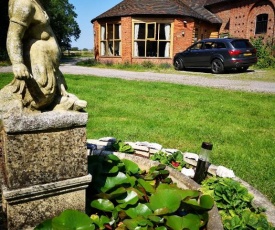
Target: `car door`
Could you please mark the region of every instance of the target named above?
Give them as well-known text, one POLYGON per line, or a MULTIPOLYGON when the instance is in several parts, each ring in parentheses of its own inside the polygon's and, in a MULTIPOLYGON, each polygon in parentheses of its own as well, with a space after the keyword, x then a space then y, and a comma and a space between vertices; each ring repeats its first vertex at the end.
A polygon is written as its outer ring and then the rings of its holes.
POLYGON ((211 42, 207 41, 209 42, 204 42, 201 50, 199 54, 199 64, 200 66, 198 67, 206 68, 211 66, 211 58, 213 54, 214 51, 213 46, 213 42, 211 42))
POLYGON ((202 53, 202 49, 203 43, 201 42, 197 42, 199 43, 196 43, 186 50, 184 56, 184 66, 187 67, 198 67, 200 66, 200 62, 202 61, 200 57, 201 51, 202 53))

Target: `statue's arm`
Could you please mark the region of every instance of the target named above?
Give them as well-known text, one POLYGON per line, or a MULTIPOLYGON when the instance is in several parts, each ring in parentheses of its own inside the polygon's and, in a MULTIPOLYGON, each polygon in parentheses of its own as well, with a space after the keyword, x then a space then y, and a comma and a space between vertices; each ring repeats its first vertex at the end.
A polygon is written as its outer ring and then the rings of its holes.
POLYGON ((33 11, 30 0, 15 0, 11 6, 10 4, 9 10, 10 22, 7 37, 7 48, 10 59, 12 63, 14 75, 17 79, 29 78, 29 72, 27 68, 24 63, 23 56, 23 42, 22 40, 27 29, 31 22, 31 18, 33 17, 33 11))

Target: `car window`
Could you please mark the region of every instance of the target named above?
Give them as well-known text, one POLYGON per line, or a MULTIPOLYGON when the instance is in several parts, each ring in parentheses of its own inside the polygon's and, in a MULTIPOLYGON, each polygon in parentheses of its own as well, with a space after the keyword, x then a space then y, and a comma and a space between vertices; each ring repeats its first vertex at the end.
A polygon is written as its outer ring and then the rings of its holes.
POLYGON ((226 45, 222 42, 215 42, 213 45, 213 47, 218 48, 216 49, 226 48, 226 45))
POLYGON ((202 42, 199 42, 190 47, 191 50, 197 50, 202 48, 202 42))
POLYGON ((230 43, 232 44, 234 48, 251 48, 253 47, 248 40, 235 40, 230 43))
POLYGON ((205 42, 204 47, 204 49, 212 49, 212 47, 213 43, 211 42, 205 42))

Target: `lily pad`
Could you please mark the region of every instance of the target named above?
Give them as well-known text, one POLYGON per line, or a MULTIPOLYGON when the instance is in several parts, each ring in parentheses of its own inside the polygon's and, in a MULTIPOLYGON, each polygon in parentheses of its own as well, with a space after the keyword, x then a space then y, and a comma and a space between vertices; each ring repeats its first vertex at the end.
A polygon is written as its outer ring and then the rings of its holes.
POLYGON ((214 203, 214 199, 209 195, 202 195, 200 198, 200 206, 205 209, 209 210, 213 207, 214 203))
POLYGON ((114 204, 110 201, 106 199, 96 199, 98 200, 93 200, 91 203, 91 207, 107 212, 112 212, 114 209, 114 204))
POLYGON ((149 215, 153 214, 151 210, 152 209, 149 209, 147 205, 139 203, 136 207, 130 208, 127 210, 126 209, 126 213, 129 217, 134 218, 139 217, 137 216, 142 216, 147 217, 149 215))
POLYGON ((47 220, 35 227, 34 230, 52 230, 52 219, 48 220, 47 220))
POLYGON ((167 221, 166 223, 168 227, 172 228, 174 230, 180 230, 184 229, 193 230, 198 230, 200 227, 200 219, 197 215, 191 214, 189 214, 183 217, 177 216, 174 215, 165 217, 165 218, 167 221))
POLYGON ((128 183, 128 181, 127 177, 124 173, 120 172, 114 177, 107 177, 104 185, 101 189, 102 192, 106 192, 111 189, 118 185, 125 184, 123 183, 128 183))
POLYGON ((121 205, 118 205, 122 208, 124 208, 128 205, 133 205, 137 203, 139 199, 138 196, 138 195, 135 191, 129 190, 128 190, 126 194, 126 196, 121 197, 118 199, 115 200, 121 205))
POLYGON ((131 161, 127 159, 123 159, 122 162, 125 164, 126 170, 127 173, 134 174, 138 173, 139 171, 140 170, 138 165, 132 161, 131 161))
POLYGON ((199 201, 195 199, 184 200, 182 203, 185 208, 187 209, 198 210, 205 211, 209 210, 213 207, 214 203, 214 199, 211 196, 207 195, 202 195, 199 201))
POLYGON ((148 182, 142 179, 138 179, 138 183, 144 188, 146 192, 152 193, 155 192, 155 188, 148 182))
POLYGON ((59 215, 61 216, 58 216, 52 219, 52 228, 55 229, 78 230, 88 230, 95 229, 94 224, 93 224, 91 219, 85 214, 81 212, 74 210, 66 210, 59 215))
POLYGON ((148 220, 142 217, 136 217, 138 218, 130 219, 125 219, 123 222, 124 225, 126 225, 127 229, 134 230, 147 230, 148 228, 148 226, 153 226, 152 222, 151 222, 148 220))
POLYGON ((110 219, 109 218, 105 216, 100 216, 99 218, 99 216, 95 214, 90 217, 94 224, 95 224, 101 229, 105 229, 105 227, 104 226, 110 222, 110 219))
POLYGON ((177 190, 171 189, 160 189, 162 190, 157 190, 156 193, 151 196, 150 202, 149 204, 153 211, 157 211, 159 215, 160 214, 172 213, 174 212, 180 207, 181 201, 181 196, 179 195, 177 190))

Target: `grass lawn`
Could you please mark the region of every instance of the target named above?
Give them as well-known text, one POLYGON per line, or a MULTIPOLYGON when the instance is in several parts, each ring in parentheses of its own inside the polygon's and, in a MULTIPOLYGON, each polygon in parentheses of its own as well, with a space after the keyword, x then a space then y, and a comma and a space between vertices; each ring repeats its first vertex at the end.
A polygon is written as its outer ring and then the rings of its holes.
MULTIPOLYGON (((88 101, 89 120, 87 126, 87 138, 98 138, 106 136, 112 136, 125 141, 142 141, 157 142, 167 148, 176 148, 182 151, 198 152, 202 141, 210 141, 214 145, 211 158, 211 162, 216 165, 222 165, 234 170, 235 174, 252 185, 264 194, 275 204, 275 100, 275 95, 269 94, 242 92, 165 83, 134 81, 130 81, 119 79, 103 78, 92 76, 85 76, 65 75, 70 90, 68 91, 88 101)), ((0 89, 11 80, 12 74, 1 74, 0 89)))

